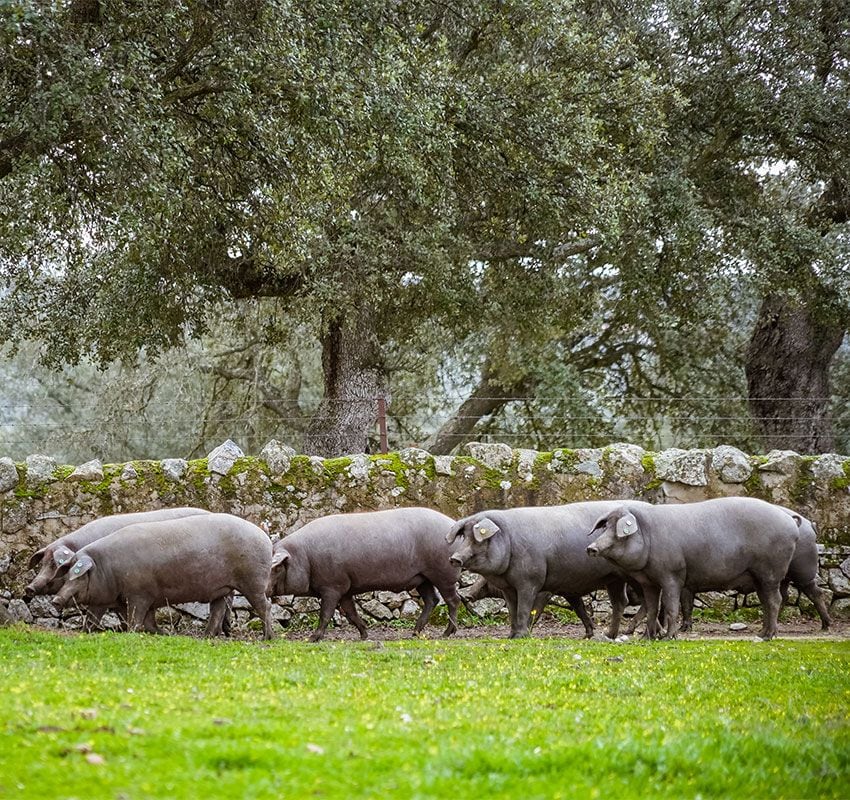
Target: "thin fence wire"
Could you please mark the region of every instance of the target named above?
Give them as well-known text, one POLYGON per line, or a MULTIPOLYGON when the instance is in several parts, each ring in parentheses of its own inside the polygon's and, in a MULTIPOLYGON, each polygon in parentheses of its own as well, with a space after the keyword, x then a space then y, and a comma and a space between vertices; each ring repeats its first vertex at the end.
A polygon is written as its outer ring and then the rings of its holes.
MULTIPOLYGON (((731 444, 748 449, 810 439, 806 427, 819 420, 809 409, 826 398, 758 397, 780 405, 782 412, 774 416, 753 416, 746 411, 754 399, 738 395, 650 397, 595 396, 582 402, 600 407, 597 415, 583 408, 574 415, 563 411, 564 396, 474 398, 502 404, 496 413, 483 417, 455 412, 469 398, 450 396, 441 398, 442 411, 402 411, 416 406, 409 398, 398 403, 399 411, 387 410, 388 447, 427 446, 437 431, 452 446, 471 441, 505 441, 513 446, 540 449, 595 447, 627 440, 656 451, 672 446, 703 447, 731 444), (762 422, 788 423, 789 433, 758 433, 762 422), (441 431, 450 419, 462 425, 476 423, 469 432, 441 431)), ((256 454, 271 437, 283 440, 299 449, 305 428, 336 419, 333 415, 275 414, 258 406, 247 413, 227 413, 220 416, 176 414, 170 419, 134 406, 111 408, 106 418, 62 405, 45 399, 44 403, 0 403, 0 456, 9 455, 18 460, 39 451, 70 460, 95 457, 114 461, 175 456, 196 457, 230 437, 247 452, 256 454)), ((850 438, 850 417, 843 406, 832 420, 837 431, 850 438)), ((367 450, 376 452, 380 438, 377 424, 367 432, 367 450)), ((378 406, 374 398, 349 401, 359 407, 378 406)))

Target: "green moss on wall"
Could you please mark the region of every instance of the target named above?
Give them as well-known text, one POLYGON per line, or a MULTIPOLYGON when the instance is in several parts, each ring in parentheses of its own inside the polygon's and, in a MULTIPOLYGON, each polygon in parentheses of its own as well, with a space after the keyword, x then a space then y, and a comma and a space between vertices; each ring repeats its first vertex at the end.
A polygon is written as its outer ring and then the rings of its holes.
MULTIPOLYGON (((763 483, 762 476, 758 469, 754 469, 750 476, 742 484, 748 496, 750 496, 764 499, 768 499, 770 493, 763 483)), ((765 458, 762 463, 767 460, 765 458)))
POLYGON ((830 484, 830 489, 837 491, 845 490, 850 488, 850 460, 848 460, 843 463, 842 467, 844 475, 833 478, 830 484))
POLYGON ((644 472, 649 478, 642 490, 646 492, 659 489, 663 483, 663 479, 657 476, 656 471, 655 453, 647 452, 641 457, 641 464, 644 472))
POLYGON ((801 466, 798 474, 793 484, 788 491, 788 495, 792 505, 796 507, 804 505, 809 500, 812 495, 815 483, 815 479, 811 469, 812 464, 817 458, 813 456, 805 456, 802 460, 801 466))

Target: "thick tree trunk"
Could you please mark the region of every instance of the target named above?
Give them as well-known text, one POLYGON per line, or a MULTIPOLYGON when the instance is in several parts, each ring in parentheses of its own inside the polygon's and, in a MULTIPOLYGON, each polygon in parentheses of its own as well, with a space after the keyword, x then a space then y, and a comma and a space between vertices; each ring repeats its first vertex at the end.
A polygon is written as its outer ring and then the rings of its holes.
POLYGON ((436 455, 448 454, 460 444, 471 439, 472 431, 480 420, 495 413, 507 403, 526 395, 530 387, 529 381, 523 380, 512 386, 507 387, 495 382, 488 366, 485 364, 480 382, 471 394, 458 409, 456 413, 429 439, 425 446, 430 452, 436 455))
POLYGON ((309 424, 304 443, 305 453, 330 457, 366 451, 369 434, 374 432, 377 418, 377 398, 382 396, 389 399, 385 375, 382 365, 380 346, 368 312, 364 311, 348 317, 335 320, 322 340, 324 395, 319 407, 309 424))
POLYGON ((750 411, 765 449, 790 449, 802 453, 830 452, 835 447, 829 408, 829 370, 831 361, 845 334, 845 327, 837 322, 821 319, 809 308, 780 295, 769 295, 762 303, 748 349, 746 367, 750 411))

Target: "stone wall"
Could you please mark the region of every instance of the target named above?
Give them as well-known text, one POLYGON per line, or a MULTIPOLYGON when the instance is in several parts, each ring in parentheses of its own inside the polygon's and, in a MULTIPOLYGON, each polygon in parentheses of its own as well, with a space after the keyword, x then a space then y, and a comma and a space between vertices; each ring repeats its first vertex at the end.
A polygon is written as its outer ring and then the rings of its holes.
MULTIPOLYGON (((850 595, 850 457, 829 454, 809 458, 786 450, 753 457, 727 445, 712 449, 648 452, 634 445, 620 444, 602 448, 540 452, 493 444, 469 443, 458 456, 435 456, 414 447, 385 455, 357 455, 331 459, 296 454, 291 448, 271 441, 257 457, 247 457, 231 442, 227 442, 201 460, 166 459, 104 466, 96 460, 77 467, 60 465, 47 456, 33 455, 20 464, 0 457, 0 596, 12 617, 58 625, 51 605, 38 597, 29 607, 21 600, 30 554, 50 541, 99 516, 188 504, 242 516, 262 526, 271 536, 285 535, 324 514, 415 505, 429 506, 457 518, 485 508, 554 504, 593 499, 636 498, 656 503, 678 503, 728 495, 750 495, 792 507, 817 523, 822 546, 822 582, 831 596, 833 613, 847 615, 850 595)), ((360 601, 367 615, 384 620, 416 616, 408 596, 380 593, 360 601)), ((279 605, 274 611, 281 623, 312 611, 312 600, 304 599, 279 605)), ((201 619, 204 610, 193 606, 182 616, 201 619)), ((237 607, 237 617, 246 618, 248 611, 237 607)))

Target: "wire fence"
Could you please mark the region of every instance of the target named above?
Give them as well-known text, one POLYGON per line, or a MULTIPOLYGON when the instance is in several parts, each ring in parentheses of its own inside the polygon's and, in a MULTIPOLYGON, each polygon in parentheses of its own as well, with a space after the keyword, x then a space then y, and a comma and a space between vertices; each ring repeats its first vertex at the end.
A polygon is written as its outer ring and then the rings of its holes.
MULTIPOLYGON (((564 396, 502 397, 474 398, 495 407, 489 414, 458 413, 465 398, 442 398, 436 410, 417 410, 409 398, 386 408, 386 446, 391 450, 409 446, 454 449, 469 441, 506 442, 512 446, 539 449, 598 447, 625 440, 655 451, 675 447, 711 447, 728 443, 752 452, 804 444, 812 440, 812 431, 824 421, 811 410, 825 398, 757 398, 775 405, 776 415, 754 416, 747 411, 754 398, 725 394, 721 396, 649 397, 595 396, 591 408, 585 398, 577 411, 564 410, 564 396)), ((207 414, 184 408, 174 408, 171 413, 132 406, 112 408, 104 415, 96 409, 65 408, 53 402, 0 404, 0 455, 20 460, 33 453, 45 453, 74 463, 96 457, 108 461, 181 456, 189 458, 204 455, 229 437, 247 453, 257 453, 272 437, 303 451, 306 432, 315 434, 333 430, 342 440, 363 442, 355 448, 377 453, 382 447, 378 400, 366 398, 341 404, 351 415, 307 413, 277 414, 259 405, 241 413, 207 414), (357 421, 348 425, 339 422, 342 416, 357 416, 357 421)), ((845 453, 850 447, 850 409, 836 404, 831 424, 836 436, 835 449, 845 453)))

